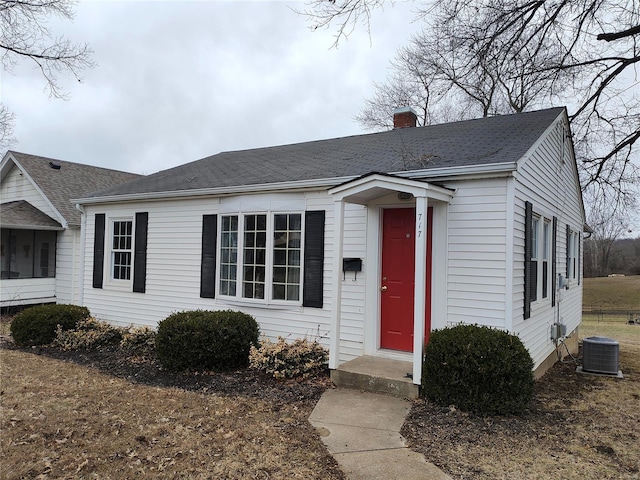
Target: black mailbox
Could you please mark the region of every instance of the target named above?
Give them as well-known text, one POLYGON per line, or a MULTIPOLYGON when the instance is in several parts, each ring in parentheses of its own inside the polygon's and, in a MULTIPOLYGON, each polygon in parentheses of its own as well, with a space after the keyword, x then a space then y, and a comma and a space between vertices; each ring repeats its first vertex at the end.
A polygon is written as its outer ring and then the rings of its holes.
POLYGON ((346 272, 354 272, 354 282, 357 277, 357 273, 362 271, 362 258, 343 258, 343 273, 346 279, 346 272))
POLYGON ((343 272, 358 272, 362 271, 362 259, 358 258, 343 258, 343 272))

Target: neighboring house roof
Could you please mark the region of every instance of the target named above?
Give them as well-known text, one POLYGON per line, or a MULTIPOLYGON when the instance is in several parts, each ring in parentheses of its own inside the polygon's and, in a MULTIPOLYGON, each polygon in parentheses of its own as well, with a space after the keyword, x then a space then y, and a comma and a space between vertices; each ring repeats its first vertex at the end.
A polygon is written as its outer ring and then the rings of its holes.
POLYGON ((565 108, 553 108, 544 110, 421 127, 397 129, 384 132, 288 145, 222 153, 153 174, 123 185, 93 193, 86 198, 98 198, 227 188, 280 183, 356 177, 372 172, 395 173, 414 171, 428 172, 432 170, 483 165, 496 165, 517 162, 539 138, 554 120, 563 112, 565 108))
POLYGON ((12 157, 33 181, 69 225, 80 226, 81 214, 70 200, 81 197, 95 191, 113 187, 140 178, 141 175, 55 159, 11 151, 7 155, 12 157))
POLYGON ((20 200, 4 203, 0 205, 0 222, 4 228, 18 228, 62 230, 61 224, 44 213, 26 201, 20 200))

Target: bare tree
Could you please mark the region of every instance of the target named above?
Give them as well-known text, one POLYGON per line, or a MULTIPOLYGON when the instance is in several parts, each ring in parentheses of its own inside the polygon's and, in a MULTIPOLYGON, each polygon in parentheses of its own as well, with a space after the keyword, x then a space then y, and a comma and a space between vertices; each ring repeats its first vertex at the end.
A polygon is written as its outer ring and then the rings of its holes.
POLYGON ((611 272, 610 268, 613 252, 613 248, 617 240, 631 233, 630 222, 628 217, 623 211, 605 199, 593 204, 587 220, 593 232, 585 242, 585 271, 592 276, 604 276, 611 272))
POLYGON ((0 152, 1 152, 9 148, 15 141, 13 135, 14 114, 8 110, 6 106, 0 104, 0 152))
MULTIPOLYGON (((640 176, 637 160, 640 135, 640 93, 636 71, 640 58, 640 4, 635 0, 424 0, 417 15, 426 23, 423 32, 399 52, 393 64, 394 72, 389 81, 378 85, 375 97, 369 100, 358 119, 367 127, 378 127, 382 114, 388 114, 389 104, 412 98, 407 93, 428 93, 417 105, 427 109, 430 113, 420 112, 425 124, 438 117, 438 109, 464 117, 516 112, 538 107, 563 104, 568 107, 581 173, 582 186, 597 199, 607 192, 610 199, 622 206, 632 201, 640 176), (421 76, 410 77, 411 73, 420 72, 421 76)), ((308 3, 307 17, 316 29, 337 23, 336 43, 344 38, 361 22, 368 28, 372 12, 383 5, 383 0, 313 0, 308 3)))
MULTIPOLYGON (((84 69, 94 67, 90 48, 85 44, 75 44, 62 37, 54 37, 46 22, 52 17, 72 20, 74 16, 73 1, 69 0, 0 0, 0 49, 3 68, 10 73, 20 60, 30 61, 37 66, 45 80, 45 90, 54 98, 65 98, 65 93, 61 88, 59 82, 59 73, 70 74, 80 81, 80 74, 84 69)), ((11 138, 14 116, 2 104, 0 120, 0 135, 6 146, 11 138)))

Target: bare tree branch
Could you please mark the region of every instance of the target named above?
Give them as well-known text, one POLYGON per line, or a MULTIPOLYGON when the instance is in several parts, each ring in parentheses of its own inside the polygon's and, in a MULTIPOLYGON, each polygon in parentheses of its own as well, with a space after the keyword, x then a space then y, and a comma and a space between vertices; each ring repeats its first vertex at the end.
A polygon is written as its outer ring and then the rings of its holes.
MULTIPOLYGON (((616 199, 615 203, 626 204, 637 193, 640 182, 640 99, 638 91, 632 88, 637 79, 637 68, 640 61, 640 3, 636 0, 424 0, 417 17, 425 23, 424 31, 397 54, 390 80, 377 86, 377 92, 358 118, 366 126, 383 125, 382 115, 389 115, 393 102, 413 97, 419 92, 427 97, 413 104, 431 110, 420 115, 427 122, 441 119, 443 111, 464 116, 490 115, 558 105, 568 106, 583 188, 616 199), (419 73, 430 79, 429 89, 415 87, 411 97, 406 97, 407 86, 419 85, 419 73)), ((343 27, 346 19, 352 28, 361 22, 369 25, 371 11, 364 6, 379 8, 381 0, 336 1, 342 9, 313 10, 327 27, 334 22, 343 27)), ((311 4, 327 5, 332 2, 317 0, 311 4)))
MULTIPOLYGON (((0 0, 0 55, 3 67, 8 73, 12 73, 15 66, 23 60, 33 62, 39 69, 45 81, 45 89, 51 97, 66 98, 66 94, 59 84, 59 74, 70 74, 79 81, 83 80, 80 75, 83 70, 95 67, 91 58, 92 50, 85 44, 75 44, 61 37, 54 37, 47 26, 48 20, 52 17, 57 17, 71 21, 74 17, 73 0, 0 0)), ((6 107, 4 107, 0 116, 0 139, 12 138, 10 134, 6 135, 1 132, 12 132, 14 118, 13 114, 5 115, 6 107)))

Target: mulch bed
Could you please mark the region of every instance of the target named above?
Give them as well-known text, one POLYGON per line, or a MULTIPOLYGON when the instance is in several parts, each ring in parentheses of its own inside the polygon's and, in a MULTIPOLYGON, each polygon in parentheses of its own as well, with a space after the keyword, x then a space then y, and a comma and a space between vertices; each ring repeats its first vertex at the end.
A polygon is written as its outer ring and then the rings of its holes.
POLYGON ((242 369, 226 372, 174 372, 166 370, 153 358, 132 357, 121 349, 116 347, 103 347, 92 350, 74 350, 66 351, 51 347, 38 347, 24 348, 18 347, 9 339, 0 337, 0 348, 15 349, 66 361, 92 368, 112 376, 148 386, 163 387, 175 387, 190 391, 228 396, 240 396, 270 401, 276 405, 297 403, 298 404, 315 405, 323 392, 332 386, 328 371, 312 379, 281 381, 253 369, 242 369))

